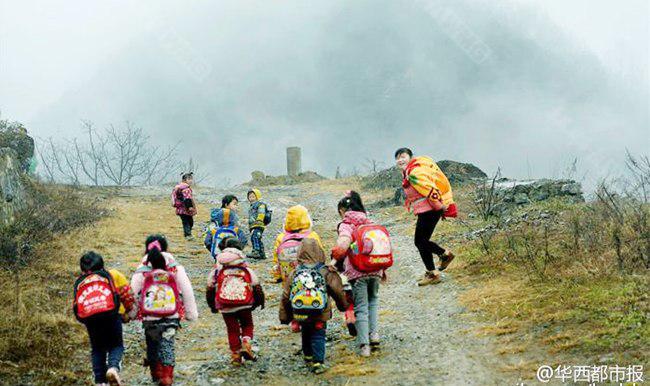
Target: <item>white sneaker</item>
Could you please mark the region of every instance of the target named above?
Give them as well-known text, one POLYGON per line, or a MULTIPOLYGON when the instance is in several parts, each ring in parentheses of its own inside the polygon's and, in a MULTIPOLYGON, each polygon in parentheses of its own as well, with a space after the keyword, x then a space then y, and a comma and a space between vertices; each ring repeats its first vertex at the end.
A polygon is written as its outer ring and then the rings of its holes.
POLYGON ((378 347, 380 344, 380 335, 376 332, 372 332, 369 337, 370 345, 372 347, 378 347))
POLYGON ((107 370, 106 377, 110 386, 122 386, 121 380, 119 375, 119 371, 117 368, 113 367, 107 370))
POLYGON ((365 345, 365 344, 360 347, 360 356, 365 357, 370 357, 371 355, 371 349, 369 345, 365 345))

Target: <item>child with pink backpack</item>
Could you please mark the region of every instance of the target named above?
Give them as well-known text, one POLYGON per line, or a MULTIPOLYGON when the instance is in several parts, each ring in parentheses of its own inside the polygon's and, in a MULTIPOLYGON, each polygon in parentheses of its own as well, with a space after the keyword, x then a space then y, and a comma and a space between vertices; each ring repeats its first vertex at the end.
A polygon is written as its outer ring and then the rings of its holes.
POLYGON ((361 356, 368 357, 371 353, 371 348, 378 349, 380 342, 378 331, 378 293, 380 280, 385 277, 385 269, 389 268, 393 263, 392 249, 388 232, 385 227, 374 223, 368 218, 360 196, 356 191, 348 191, 338 204, 338 212, 342 219, 338 227, 338 238, 331 255, 336 261, 343 263, 344 274, 348 279, 352 287, 352 296, 354 304, 356 339, 361 356))
POLYGON ((142 320, 145 333, 147 352, 147 362, 150 368, 152 380, 161 386, 172 385, 175 362, 174 339, 182 318, 192 321, 198 319, 198 312, 191 283, 185 271, 184 267, 176 263, 171 255, 162 250, 167 250, 167 243, 163 236, 155 235, 147 238, 146 251, 146 260, 136 271, 131 280, 131 285, 139 305, 139 316, 142 320))
POLYGON ((263 309, 265 304, 264 294, 256 273, 247 265, 240 241, 234 237, 228 237, 221 240, 219 248, 222 252, 217 255, 217 263, 213 270, 209 273, 206 291, 206 300, 213 313, 221 312, 226 326, 233 365, 239 366, 246 360, 254 361, 257 359, 252 344, 254 336, 254 325, 252 313, 258 306, 263 309))

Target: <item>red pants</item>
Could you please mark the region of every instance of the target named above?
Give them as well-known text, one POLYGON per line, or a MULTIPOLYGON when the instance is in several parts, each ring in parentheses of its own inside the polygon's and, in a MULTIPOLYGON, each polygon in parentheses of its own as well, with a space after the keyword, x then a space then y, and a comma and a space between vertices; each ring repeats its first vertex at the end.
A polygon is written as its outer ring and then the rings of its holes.
POLYGON ((251 308, 231 313, 222 313, 226 325, 228 336, 229 345, 232 352, 239 352, 241 349, 241 339, 245 337, 253 339, 254 327, 251 308))

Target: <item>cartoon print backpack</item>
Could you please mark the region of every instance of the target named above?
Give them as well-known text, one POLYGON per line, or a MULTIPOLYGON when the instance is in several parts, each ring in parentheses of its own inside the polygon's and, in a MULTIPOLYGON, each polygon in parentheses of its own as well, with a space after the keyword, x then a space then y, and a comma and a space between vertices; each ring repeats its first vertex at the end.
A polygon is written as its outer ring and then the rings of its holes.
POLYGON ((312 314, 318 314, 322 312, 326 309, 328 297, 327 292, 327 287, 325 278, 321 272, 325 264, 319 263, 315 265, 297 265, 290 289, 290 300, 294 315, 295 320, 303 320, 312 314))
POLYGON ((389 232, 384 226, 375 224, 364 224, 356 228, 352 235, 353 242, 350 253, 350 261, 355 268, 362 272, 372 272, 391 267, 393 264, 393 256, 389 232))
POLYGON ((216 276, 217 288, 215 294, 215 303, 221 306, 240 306, 253 304, 254 300, 252 284, 252 278, 250 273, 245 267, 239 266, 229 266, 223 268, 217 272, 216 276))
POLYGON ((304 239, 310 235, 311 231, 300 233, 287 233, 282 239, 276 251, 277 253, 281 276, 284 280, 294 270, 297 264, 298 251, 304 239))
POLYGON ((155 270, 143 273, 144 281, 140 296, 140 310, 142 316, 164 317, 173 315, 179 312, 181 301, 174 273, 160 269, 153 269, 155 270))
POLYGON ((82 275, 78 278, 74 286, 74 299, 73 310, 78 319, 82 321, 96 315, 113 313, 119 311, 119 297, 118 292, 114 285, 112 278, 107 271, 102 270, 82 275))

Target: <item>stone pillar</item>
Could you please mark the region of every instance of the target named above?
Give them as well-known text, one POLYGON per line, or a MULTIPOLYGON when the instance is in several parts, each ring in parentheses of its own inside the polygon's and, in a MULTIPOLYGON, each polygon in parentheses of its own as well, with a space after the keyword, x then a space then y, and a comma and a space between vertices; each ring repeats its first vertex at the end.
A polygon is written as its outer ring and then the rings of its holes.
POLYGON ((289 147, 286 149, 287 155, 287 174, 290 176, 297 176, 301 171, 301 147, 289 147))

